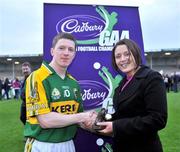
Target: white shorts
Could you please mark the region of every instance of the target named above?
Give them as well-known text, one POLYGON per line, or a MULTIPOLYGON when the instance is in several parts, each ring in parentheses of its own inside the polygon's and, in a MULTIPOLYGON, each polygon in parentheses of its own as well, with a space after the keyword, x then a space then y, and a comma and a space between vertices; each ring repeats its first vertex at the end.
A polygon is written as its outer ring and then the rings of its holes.
POLYGON ((33 142, 32 139, 28 140, 27 141, 25 147, 25 148, 24 152, 75 152, 75 148, 73 140, 70 140, 65 142, 55 143, 41 142, 33 139, 33 142))

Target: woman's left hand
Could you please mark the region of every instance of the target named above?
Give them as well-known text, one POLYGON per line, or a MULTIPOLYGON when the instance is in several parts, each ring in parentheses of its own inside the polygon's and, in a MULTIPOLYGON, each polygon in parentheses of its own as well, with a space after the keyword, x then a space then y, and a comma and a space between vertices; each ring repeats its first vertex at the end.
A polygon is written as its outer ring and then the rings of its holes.
POLYGON ((105 135, 110 135, 111 136, 113 132, 112 121, 108 121, 110 122, 98 122, 97 124, 98 126, 102 126, 103 129, 104 127, 104 129, 97 131, 105 135))

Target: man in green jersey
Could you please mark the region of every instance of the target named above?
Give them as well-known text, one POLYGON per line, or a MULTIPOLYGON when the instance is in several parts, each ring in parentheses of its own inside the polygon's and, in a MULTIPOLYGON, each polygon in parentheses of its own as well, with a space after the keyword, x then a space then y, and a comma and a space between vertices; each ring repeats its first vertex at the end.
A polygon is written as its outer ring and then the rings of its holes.
POLYGON ((75 148, 74 146, 73 139, 76 133, 78 123, 79 124, 87 128, 91 128, 97 115, 92 112, 83 112, 82 102, 79 85, 75 79, 71 75, 67 73, 67 69, 73 60, 75 56, 76 52, 76 42, 74 38, 71 34, 65 33, 60 33, 54 37, 51 50, 52 59, 50 63, 43 62, 41 67, 35 71, 27 78, 26 83, 26 110, 27 108, 26 117, 27 118, 26 122, 24 134, 28 138, 25 147, 25 152, 75 152, 75 148))

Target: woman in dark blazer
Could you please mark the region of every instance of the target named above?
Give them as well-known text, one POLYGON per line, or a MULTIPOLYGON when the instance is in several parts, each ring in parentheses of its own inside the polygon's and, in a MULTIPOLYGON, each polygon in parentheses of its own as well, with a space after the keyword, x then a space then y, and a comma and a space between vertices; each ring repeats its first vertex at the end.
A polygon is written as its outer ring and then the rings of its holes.
POLYGON ((163 151, 161 143, 158 135, 158 131, 164 128, 166 124, 167 120, 167 103, 165 86, 162 77, 158 72, 154 71, 147 67, 142 65, 141 56, 141 52, 139 48, 135 42, 131 40, 127 39, 123 39, 118 42, 114 47, 112 51, 112 55, 113 67, 119 72, 125 73, 125 76, 116 89, 113 100, 115 112, 112 121, 98 123, 98 125, 104 126, 106 128, 100 131, 100 132, 106 135, 112 135, 113 139, 113 152, 161 152, 163 151))

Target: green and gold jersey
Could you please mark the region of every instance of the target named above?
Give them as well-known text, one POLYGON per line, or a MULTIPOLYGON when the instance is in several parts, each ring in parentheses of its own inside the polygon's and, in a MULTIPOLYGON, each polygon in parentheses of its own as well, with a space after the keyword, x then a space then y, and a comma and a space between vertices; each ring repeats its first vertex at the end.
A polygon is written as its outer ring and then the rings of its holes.
POLYGON ((77 125, 73 125, 61 128, 45 129, 41 128, 37 120, 36 116, 42 114, 46 114, 53 111, 54 112, 65 114, 74 114, 83 111, 81 94, 79 85, 75 79, 71 75, 67 74, 63 80, 46 62, 43 62, 40 68, 32 73, 26 80, 26 111, 27 109, 26 115, 27 119, 24 132, 24 136, 32 137, 40 141, 49 142, 53 142, 53 143, 66 141, 72 139, 75 135, 77 129, 77 125))

